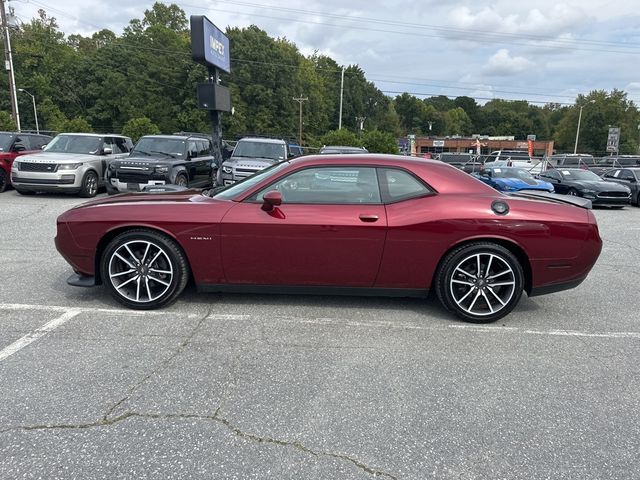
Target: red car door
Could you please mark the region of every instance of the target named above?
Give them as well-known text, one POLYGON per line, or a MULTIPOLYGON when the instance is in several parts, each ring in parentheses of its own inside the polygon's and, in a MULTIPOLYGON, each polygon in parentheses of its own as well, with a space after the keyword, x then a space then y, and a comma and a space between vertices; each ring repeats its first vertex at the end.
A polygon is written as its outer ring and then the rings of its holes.
POLYGON ((385 209, 381 202, 374 168, 319 167, 294 173, 250 199, 231 208, 222 220, 222 262, 227 282, 233 284, 342 286, 349 287, 372 287, 375 281, 383 252, 387 226, 385 209), (262 211, 261 195, 273 189, 282 192, 283 203, 271 212, 262 211), (364 187, 357 179, 370 181, 364 187))

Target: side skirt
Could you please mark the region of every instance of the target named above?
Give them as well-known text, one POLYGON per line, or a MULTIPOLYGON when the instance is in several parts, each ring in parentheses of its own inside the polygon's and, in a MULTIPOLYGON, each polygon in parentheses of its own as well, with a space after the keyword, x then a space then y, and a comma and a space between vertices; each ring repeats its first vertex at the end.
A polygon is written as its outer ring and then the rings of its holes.
POLYGON ((314 295, 368 296, 401 297, 427 298, 429 290, 425 289, 376 288, 360 287, 309 286, 246 285, 209 284, 197 285, 197 290, 202 292, 217 293, 246 293, 269 294, 291 294, 314 295))

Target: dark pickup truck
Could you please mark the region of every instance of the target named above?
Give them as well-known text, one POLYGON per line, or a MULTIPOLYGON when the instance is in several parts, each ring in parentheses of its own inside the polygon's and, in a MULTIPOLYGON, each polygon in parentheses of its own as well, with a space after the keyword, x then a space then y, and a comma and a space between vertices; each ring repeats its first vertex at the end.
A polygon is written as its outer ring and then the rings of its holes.
POLYGON ((173 184, 186 187, 196 187, 203 188, 211 186, 215 178, 217 169, 210 139, 204 135, 149 135, 141 138, 127 158, 111 162, 107 174, 107 189, 109 193, 115 193, 129 191, 141 191, 147 186, 173 184))

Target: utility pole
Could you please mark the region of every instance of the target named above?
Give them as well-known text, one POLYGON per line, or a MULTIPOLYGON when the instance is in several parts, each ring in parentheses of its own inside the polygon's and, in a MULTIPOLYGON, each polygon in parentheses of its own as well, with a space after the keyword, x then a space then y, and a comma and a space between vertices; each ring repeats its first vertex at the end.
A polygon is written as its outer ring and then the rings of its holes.
POLYGON ((9 79, 9 89, 11 100, 12 116, 16 124, 17 131, 21 131, 18 105, 12 56, 9 29, 5 8, 5 0, 0 0, 0 14, 2 22, 2 28, 4 40, 5 58, 5 70, 7 70, 9 79))
POLYGON ((299 102, 299 145, 302 146, 302 124, 303 126, 302 117, 302 108, 303 102, 308 100, 307 96, 303 98, 301 93, 300 97, 293 97, 293 100, 299 102))
POLYGON ((355 117, 358 128, 359 126, 359 131, 361 135, 364 128, 364 122, 366 119, 366 117, 362 116, 357 116, 355 117))
POLYGON ((339 121, 338 129, 339 131, 342 127, 342 119, 343 101, 344 79, 345 69, 346 68, 342 67, 341 79, 340 98, 339 117, 339 121))

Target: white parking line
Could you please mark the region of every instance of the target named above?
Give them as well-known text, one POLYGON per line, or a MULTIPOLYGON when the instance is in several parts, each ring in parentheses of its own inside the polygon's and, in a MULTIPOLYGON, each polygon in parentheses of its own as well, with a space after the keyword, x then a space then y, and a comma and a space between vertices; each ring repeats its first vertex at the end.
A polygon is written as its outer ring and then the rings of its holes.
MULTIPOLYGON (((68 307, 49 305, 14 304, 0 303, 0 312, 4 310, 34 310, 39 311, 66 312, 72 308, 82 313, 90 313, 125 314, 129 316, 154 316, 175 314, 178 312, 166 311, 150 311, 144 310, 122 309, 95 308, 93 307, 68 307)), ((188 318, 200 318, 201 314, 189 314, 185 315, 179 314, 188 318)))
POLYGON ((42 337, 81 313, 81 311, 77 309, 69 309, 60 316, 50 321, 41 327, 33 331, 22 337, 10 345, 0 351, 0 362, 42 337))

